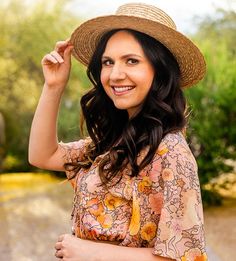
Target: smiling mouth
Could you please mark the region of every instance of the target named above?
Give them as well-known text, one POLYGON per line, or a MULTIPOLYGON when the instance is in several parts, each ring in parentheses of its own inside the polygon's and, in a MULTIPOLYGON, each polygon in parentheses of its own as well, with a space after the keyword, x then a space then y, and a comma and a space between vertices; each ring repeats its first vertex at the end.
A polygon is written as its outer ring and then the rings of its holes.
POLYGON ((126 93, 131 90, 135 88, 135 86, 112 86, 112 88, 115 94, 122 94, 126 93))

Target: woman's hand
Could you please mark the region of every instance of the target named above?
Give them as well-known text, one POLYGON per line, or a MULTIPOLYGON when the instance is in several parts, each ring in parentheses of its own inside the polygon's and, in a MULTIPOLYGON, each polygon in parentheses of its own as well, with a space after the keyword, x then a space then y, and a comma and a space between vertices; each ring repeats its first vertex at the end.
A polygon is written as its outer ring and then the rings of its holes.
POLYGON ((95 261, 99 260, 108 261, 114 260, 115 261, 135 261, 139 260, 146 261, 174 261, 174 259, 153 255, 153 248, 147 248, 119 246, 114 244, 91 241, 92 240, 84 240, 68 234, 59 236, 58 241, 55 245, 56 252, 55 255, 57 258, 66 261, 95 261))
POLYGON ((45 55, 42 60, 43 74, 44 74, 45 82, 46 85, 51 88, 57 88, 63 90, 64 90, 69 78, 71 66, 71 52, 73 48, 73 46, 68 42, 70 41, 60 41, 58 42, 57 42, 54 50, 50 53, 45 55))
POLYGON ((69 261, 91 261, 96 260, 96 243, 92 241, 80 239, 76 237, 69 234, 59 235, 58 241, 55 245, 56 252, 55 255, 58 258, 62 260, 69 261))

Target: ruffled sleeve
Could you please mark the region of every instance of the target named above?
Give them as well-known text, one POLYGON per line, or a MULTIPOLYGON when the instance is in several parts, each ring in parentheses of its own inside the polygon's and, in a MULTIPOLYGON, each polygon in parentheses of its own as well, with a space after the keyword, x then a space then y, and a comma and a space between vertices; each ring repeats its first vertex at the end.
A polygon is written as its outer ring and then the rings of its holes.
POLYGON ((158 225, 156 239, 153 251, 153 254, 165 257, 168 257, 178 261, 206 261, 207 257, 205 251, 205 246, 203 222, 203 216, 202 203, 196 162, 182 134, 171 134, 163 140, 162 144, 161 163, 160 174, 163 191, 163 202, 158 225))
MULTIPOLYGON (((80 140, 67 143, 61 142, 59 144, 63 150, 64 152, 64 157, 63 157, 65 165, 66 164, 70 163, 72 164, 76 164, 76 162, 84 160, 83 159, 87 149, 87 147, 91 141, 90 137, 85 139, 80 139, 80 140)), ((65 172, 67 177, 71 182, 73 186, 73 180, 75 179, 71 178, 75 176, 75 170, 73 167, 69 167, 65 169, 65 172)))

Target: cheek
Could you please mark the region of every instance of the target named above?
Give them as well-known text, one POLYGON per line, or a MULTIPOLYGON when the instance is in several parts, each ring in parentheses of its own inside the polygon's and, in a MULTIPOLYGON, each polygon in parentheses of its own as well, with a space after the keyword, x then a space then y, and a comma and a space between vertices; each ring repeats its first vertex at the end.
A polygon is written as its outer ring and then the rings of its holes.
POLYGON ((101 82, 104 87, 108 84, 109 76, 109 72, 106 70, 102 69, 101 71, 100 78, 101 82))
POLYGON ((130 79, 131 78, 135 81, 136 81, 137 84, 142 85, 146 90, 149 86, 150 88, 153 81, 154 75, 154 73, 152 71, 148 70, 141 70, 138 72, 136 72, 131 75, 130 74, 130 79))
POLYGON ((144 76, 146 80, 146 88, 149 89, 150 89, 153 82, 154 77, 155 73, 154 69, 152 68, 150 68, 145 71, 144 72, 145 76, 144 76))
POLYGON ((109 74, 106 70, 102 70, 100 75, 100 79, 104 90, 108 97, 111 97, 111 93, 110 93, 111 91, 109 85, 109 74))

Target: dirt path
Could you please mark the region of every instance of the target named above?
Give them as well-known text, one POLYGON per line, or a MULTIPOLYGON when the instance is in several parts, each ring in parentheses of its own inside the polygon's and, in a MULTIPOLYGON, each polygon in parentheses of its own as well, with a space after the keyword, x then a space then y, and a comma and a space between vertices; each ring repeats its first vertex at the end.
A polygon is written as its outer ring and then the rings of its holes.
POLYGON ((70 184, 61 184, 58 180, 44 185, 36 186, 32 186, 32 190, 27 189, 23 192, 18 189, 13 190, 13 192, 4 194, 4 198, 1 194, 1 183, 0 186, 0 252, 1 253, 0 260, 9 261, 46 261, 59 260, 54 257, 54 245, 59 234, 66 233, 70 233, 70 213, 72 192, 70 184))
MULTIPOLYGON (((215 208, 210 208, 205 211, 205 222, 206 238, 207 242, 217 256, 223 261, 231 261, 236 260, 236 249, 235 251, 236 245, 236 200, 228 200, 223 206, 215 208)), ((211 261, 215 261, 213 258, 211 261)))
MULTIPOLYGON (((21 193, 16 189, 9 194, 3 194, 0 186, 0 251, 1 255, 0 260, 9 261, 48 261, 57 260, 54 256, 54 244, 59 234, 64 233, 70 233, 70 214, 72 194, 72 190, 70 184, 66 183, 62 184, 58 181, 54 181, 43 185, 35 186, 21 193)), ((208 209, 205 213, 205 220, 206 236, 210 261, 231 261, 234 256, 234 251, 236 243, 236 205, 231 204, 220 208, 208 209)))

